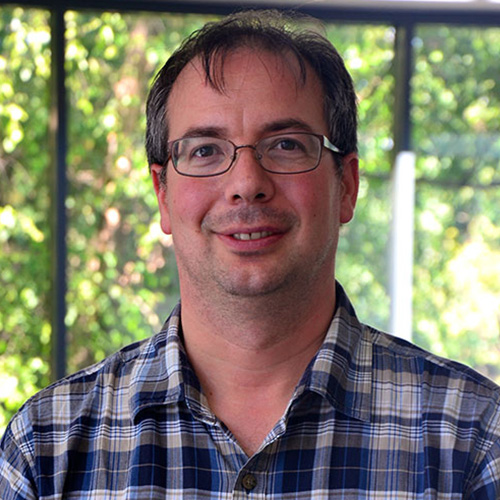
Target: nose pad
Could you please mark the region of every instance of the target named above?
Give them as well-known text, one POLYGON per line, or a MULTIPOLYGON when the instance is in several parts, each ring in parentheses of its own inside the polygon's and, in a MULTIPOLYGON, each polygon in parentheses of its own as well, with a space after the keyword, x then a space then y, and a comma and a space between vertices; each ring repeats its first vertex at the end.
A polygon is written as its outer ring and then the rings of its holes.
POLYGON ((238 158, 239 152, 239 150, 247 148, 253 150, 255 159, 257 160, 259 164, 262 157, 258 152, 255 146, 253 145, 241 145, 235 147, 234 152, 232 164, 234 165, 238 158))
POLYGON ((239 163, 238 161, 241 155, 240 154, 239 150, 242 149, 247 148, 253 150, 253 156, 256 162, 261 170, 264 170, 262 166, 260 160, 261 162, 262 155, 259 154, 255 146, 251 145, 240 145, 242 146, 237 146, 235 149, 234 154, 231 165, 231 170, 235 169, 237 163, 239 163))

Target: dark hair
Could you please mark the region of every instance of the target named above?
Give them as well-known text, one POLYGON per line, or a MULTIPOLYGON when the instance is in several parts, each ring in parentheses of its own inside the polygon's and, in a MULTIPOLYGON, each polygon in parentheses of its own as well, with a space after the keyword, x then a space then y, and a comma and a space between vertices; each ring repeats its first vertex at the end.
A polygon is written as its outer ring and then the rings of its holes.
POLYGON ((149 165, 156 164, 164 165, 168 158, 167 144, 168 138, 167 102, 174 83, 184 67, 193 59, 199 57, 204 68, 207 80, 214 88, 223 91, 224 86, 223 67, 225 57, 231 52, 242 47, 258 48, 283 55, 294 54, 300 67, 300 77, 305 83, 306 75, 306 63, 310 65, 321 81, 325 96, 325 117, 329 127, 329 139, 345 154, 357 151, 357 117, 356 98, 352 80, 339 53, 325 37, 315 31, 297 27, 297 20, 311 22, 311 18, 275 10, 251 10, 241 12, 228 16, 217 22, 209 23, 186 39, 167 61, 156 76, 147 100, 147 116, 146 149, 149 165))

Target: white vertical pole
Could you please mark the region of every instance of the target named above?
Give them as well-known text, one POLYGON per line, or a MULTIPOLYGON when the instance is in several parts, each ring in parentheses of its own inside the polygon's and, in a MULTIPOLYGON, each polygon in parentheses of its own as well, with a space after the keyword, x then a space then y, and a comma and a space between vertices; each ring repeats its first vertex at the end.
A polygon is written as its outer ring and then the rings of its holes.
POLYGON ((390 330, 393 334, 408 340, 412 339, 412 301, 413 267, 414 221, 415 186, 415 153, 408 151, 402 151, 397 154, 393 175, 393 209, 391 236, 390 281, 391 311, 390 330))

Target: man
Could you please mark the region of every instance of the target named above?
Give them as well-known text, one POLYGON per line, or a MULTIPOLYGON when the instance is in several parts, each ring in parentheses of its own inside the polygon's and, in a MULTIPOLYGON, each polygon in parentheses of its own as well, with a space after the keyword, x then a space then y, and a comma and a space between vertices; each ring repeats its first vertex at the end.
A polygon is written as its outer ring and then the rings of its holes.
POLYGON ((41 498, 48 499, 272 498, 279 499, 491 499, 500 498, 500 390, 494 384, 469 369, 437 357, 359 323, 342 287, 335 282, 335 258, 340 225, 352 219, 358 188, 355 98, 352 83, 339 55, 322 36, 307 32, 289 32, 280 14, 246 12, 207 26, 187 40, 165 65, 153 85, 148 104, 147 150, 164 232, 173 236, 181 286, 181 305, 174 309, 162 332, 48 388, 31 399, 12 420, 1 444, 0 497, 5 500, 41 498))

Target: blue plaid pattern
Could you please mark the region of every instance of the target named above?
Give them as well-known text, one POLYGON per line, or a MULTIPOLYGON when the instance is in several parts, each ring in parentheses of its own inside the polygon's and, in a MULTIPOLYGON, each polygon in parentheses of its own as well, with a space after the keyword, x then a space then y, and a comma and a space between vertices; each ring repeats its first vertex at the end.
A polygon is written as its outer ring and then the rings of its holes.
POLYGON ((247 458, 223 423, 212 414, 183 350, 179 328, 180 306, 176 307, 159 335, 126 348, 93 367, 66 378, 32 397, 10 423, 0 445, 0 500, 43 499, 93 499, 97 500, 140 499, 303 499, 384 500, 451 499, 488 500, 500 499, 500 390, 495 384, 460 364, 438 358, 410 344, 360 324, 344 292, 338 284, 338 307, 322 347, 304 374, 285 413, 254 456, 247 458))

